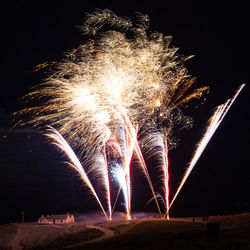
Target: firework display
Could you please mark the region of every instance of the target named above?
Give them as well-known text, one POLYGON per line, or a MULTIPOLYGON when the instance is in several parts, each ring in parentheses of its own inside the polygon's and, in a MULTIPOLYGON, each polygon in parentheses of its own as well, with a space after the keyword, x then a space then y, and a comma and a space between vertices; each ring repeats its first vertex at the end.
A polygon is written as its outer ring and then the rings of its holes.
MULTIPOLYGON (((115 204, 119 194, 123 194, 127 217, 131 219, 131 196, 132 192, 131 175, 131 164, 133 157, 137 160, 142 171, 145 174, 160 215, 169 214, 169 210, 181 187, 169 206, 169 178, 168 149, 174 145, 173 129, 175 125, 186 127, 191 126, 192 120, 183 114, 183 109, 190 100, 202 98, 208 93, 208 87, 193 88, 196 79, 189 76, 183 63, 192 56, 185 57, 177 54, 177 48, 169 46, 172 38, 159 33, 152 33, 148 32, 149 20, 148 15, 138 14, 136 24, 132 23, 131 19, 119 17, 114 13, 106 9, 87 14, 85 22, 80 28, 84 35, 89 37, 86 42, 68 53, 63 61, 38 65, 36 69, 50 68, 50 73, 43 83, 25 96, 25 100, 29 100, 30 106, 17 113, 21 115, 29 114, 29 120, 22 123, 41 127, 47 125, 54 126, 46 130, 46 136, 50 138, 55 145, 60 148, 69 160, 69 165, 75 169, 93 194, 107 219, 111 220, 115 204), (162 190, 157 193, 151 180, 144 157, 150 158, 155 156, 159 158, 157 165, 161 170, 161 176, 162 190), (104 188, 107 205, 102 204, 89 177, 90 172, 104 188), (115 181, 119 186, 115 201, 111 201, 111 181, 115 181), (165 205, 163 214, 158 199, 159 192, 165 205)), ((232 103, 225 104, 220 110, 218 116, 206 142, 201 142, 202 147, 198 156, 195 155, 183 180, 183 185, 201 153, 232 103)))

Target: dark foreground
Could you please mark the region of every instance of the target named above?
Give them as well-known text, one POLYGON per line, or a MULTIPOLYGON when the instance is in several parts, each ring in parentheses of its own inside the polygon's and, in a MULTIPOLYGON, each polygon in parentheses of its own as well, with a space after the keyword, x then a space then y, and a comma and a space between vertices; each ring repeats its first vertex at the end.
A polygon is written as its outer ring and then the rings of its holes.
POLYGON ((224 250, 236 249, 241 250, 250 249, 250 213, 240 215, 208 217, 208 222, 204 222, 201 218, 196 218, 194 223, 192 218, 180 219, 174 218, 169 221, 164 221, 154 218, 146 218, 134 219, 130 221, 118 220, 111 222, 80 222, 69 225, 61 225, 41 226, 34 223, 14 224, 5 225, 0 227, 0 248, 4 249, 99 249, 163 249, 177 250, 184 249, 226 249, 224 250), (217 229, 220 225, 220 230, 217 229))

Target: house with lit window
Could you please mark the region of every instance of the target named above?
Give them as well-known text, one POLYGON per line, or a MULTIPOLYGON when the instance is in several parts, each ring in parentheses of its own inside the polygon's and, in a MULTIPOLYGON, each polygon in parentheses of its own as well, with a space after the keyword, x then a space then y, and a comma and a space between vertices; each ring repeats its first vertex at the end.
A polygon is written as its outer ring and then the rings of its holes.
POLYGON ((52 215, 45 215, 47 216, 42 215, 38 220, 38 223, 41 224, 59 224, 74 223, 74 216, 72 214, 66 213, 68 214, 52 215))

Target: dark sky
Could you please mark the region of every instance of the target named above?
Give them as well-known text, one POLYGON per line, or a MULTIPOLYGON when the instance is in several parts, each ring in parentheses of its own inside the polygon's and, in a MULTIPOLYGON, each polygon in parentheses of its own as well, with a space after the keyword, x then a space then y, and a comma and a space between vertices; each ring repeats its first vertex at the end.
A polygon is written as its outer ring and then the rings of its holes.
MULTIPOLYGON (((0 135, 3 136, 11 125, 9 114, 19 109, 21 105, 18 99, 32 87, 41 82, 43 76, 38 73, 31 73, 32 67, 46 61, 59 60, 63 54, 81 44, 85 40, 75 26, 83 23, 85 12, 90 12, 95 8, 107 8, 122 16, 133 17, 135 11, 149 14, 151 21, 150 30, 174 36, 172 45, 180 48, 179 54, 196 56, 186 63, 190 74, 197 77, 197 86, 210 85, 210 93, 205 104, 198 109, 186 111, 194 118, 194 128, 176 133, 181 140, 178 147, 170 153, 171 189, 173 194, 196 143, 200 137, 213 108, 229 99, 238 86, 243 83, 249 84, 249 9, 240 1, 220 3, 203 2, 199 4, 188 1, 184 4, 179 1, 64 1, 21 1, 13 1, 1 6, 1 39, 3 43, 1 53, 2 64, 0 100, 0 135)), ((25 209, 28 219, 33 219, 42 212, 47 213, 51 212, 80 211, 91 209, 91 204, 86 204, 85 190, 81 187, 81 183, 74 174, 61 163, 63 159, 58 152, 44 142, 42 136, 30 129, 26 130, 16 129, 6 139, 1 138, 0 150, 0 197, 5 218, 1 218, 1 223, 19 219, 19 211, 25 209)), ((249 146, 249 98, 247 85, 236 101, 205 151, 175 203, 172 212, 175 216, 198 215, 206 213, 229 213, 249 210, 249 146)), ((137 199, 146 187, 143 183, 140 187, 134 187, 134 209, 140 210, 149 209, 143 201, 137 199)), ((136 178, 141 178, 138 173, 134 173, 136 178)))

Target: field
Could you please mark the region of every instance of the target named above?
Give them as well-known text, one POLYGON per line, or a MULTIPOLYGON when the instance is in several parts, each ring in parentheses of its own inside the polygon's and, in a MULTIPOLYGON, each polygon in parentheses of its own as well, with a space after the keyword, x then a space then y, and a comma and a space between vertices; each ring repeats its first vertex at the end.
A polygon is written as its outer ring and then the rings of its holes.
POLYGON ((119 218, 111 222, 107 222, 97 219, 91 221, 87 220, 66 225, 39 225, 36 223, 26 223, 20 224, 14 223, 0 226, 0 249, 99 249, 168 249, 172 250, 179 249, 200 249, 204 250, 209 249, 223 249, 227 250, 234 249, 242 250, 246 249, 250 249, 250 213, 237 215, 208 217, 208 222, 204 222, 202 218, 195 218, 195 222, 192 218, 172 218, 168 221, 164 221, 154 217, 136 218, 129 221, 119 218), (218 232, 218 226, 220 226, 220 230, 218 232))

